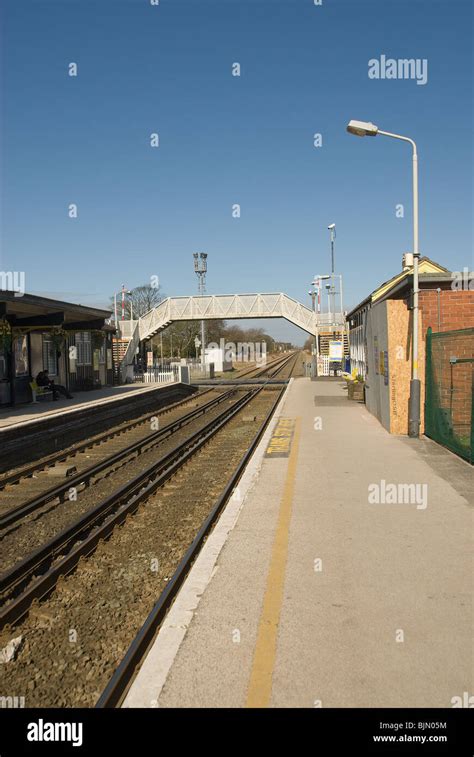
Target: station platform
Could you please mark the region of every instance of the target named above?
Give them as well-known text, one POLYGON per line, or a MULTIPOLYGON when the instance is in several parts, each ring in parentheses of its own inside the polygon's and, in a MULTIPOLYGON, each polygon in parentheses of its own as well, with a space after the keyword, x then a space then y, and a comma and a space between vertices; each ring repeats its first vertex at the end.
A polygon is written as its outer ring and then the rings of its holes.
POLYGON ((292 379, 255 454, 181 589, 122 705, 128 707, 453 707, 453 699, 473 690, 473 656, 471 647, 473 542, 472 519, 474 502, 471 466, 429 440, 390 436, 363 405, 349 400, 340 380, 292 379), (390 503, 388 485, 419 484, 409 503, 399 487, 396 502, 390 503))
POLYGON ((61 396, 57 401, 47 400, 42 400, 36 403, 30 403, 14 407, 7 407, 0 409, 0 433, 6 428, 34 423, 43 418, 53 418, 57 416, 63 417, 68 414, 78 412, 92 406, 102 406, 136 396, 140 396, 164 386, 171 386, 173 382, 156 384, 132 384, 110 387, 106 387, 96 390, 75 393, 71 401, 61 396))

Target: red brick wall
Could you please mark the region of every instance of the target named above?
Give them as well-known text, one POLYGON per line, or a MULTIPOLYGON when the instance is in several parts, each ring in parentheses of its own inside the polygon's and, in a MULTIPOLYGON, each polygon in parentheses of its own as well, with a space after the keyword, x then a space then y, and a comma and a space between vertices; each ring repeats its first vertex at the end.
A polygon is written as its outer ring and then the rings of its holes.
POLYGON ((470 432, 472 397, 473 363, 457 363, 451 367, 450 358, 455 356, 458 360, 474 358, 474 337, 472 333, 464 334, 460 333, 455 335, 432 339, 432 357, 433 375, 439 406, 450 411, 454 433, 460 437, 468 437, 470 432))
POLYGON ((433 332, 457 330, 474 327, 474 290, 461 289, 456 291, 450 288, 441 290, 440 297, 440 328, 438 328, 438 293, 434 291, 421 289, 419 296, 419 305, 422 312, 423 333, 431 326, 433 332))

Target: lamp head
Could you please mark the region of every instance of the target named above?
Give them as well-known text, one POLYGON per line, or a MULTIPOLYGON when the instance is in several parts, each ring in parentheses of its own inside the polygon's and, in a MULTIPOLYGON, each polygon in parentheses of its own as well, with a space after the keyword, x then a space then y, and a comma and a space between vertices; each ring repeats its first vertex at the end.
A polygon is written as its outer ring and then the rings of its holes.
POLYGON ((370 122, 366 122, 354 120, 351 120, 346 128, 347 132, 361 137, 366 136, 376 136, 378 132, 378 127, 370 122))

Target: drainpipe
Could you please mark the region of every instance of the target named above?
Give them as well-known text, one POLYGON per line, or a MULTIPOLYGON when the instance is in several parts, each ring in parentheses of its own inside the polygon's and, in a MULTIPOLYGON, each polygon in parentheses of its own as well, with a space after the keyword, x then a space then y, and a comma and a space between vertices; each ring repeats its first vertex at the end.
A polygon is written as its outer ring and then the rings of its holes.
POLYGON ((440 297, 441 291, 442 291, 440 287, 436 288, 432 288, 424 287, 420 290, 421 292, 428 291, 436 291, 437 293, 437 310, 438 332, 441 331, 441 304, 440 297))

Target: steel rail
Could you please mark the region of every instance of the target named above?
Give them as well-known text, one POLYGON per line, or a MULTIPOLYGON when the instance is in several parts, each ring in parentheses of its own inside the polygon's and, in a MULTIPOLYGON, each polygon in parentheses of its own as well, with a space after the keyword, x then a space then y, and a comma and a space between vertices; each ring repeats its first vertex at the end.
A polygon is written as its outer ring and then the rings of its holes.
MULTIPOLYGON (((114 438, 144 423, 155 415, 161 415, 206 393, 210 392, 213 388, 209 388, 202 393, 187 397, 169 405, 164 406, 128 422, 122 426, 113 428, 85 441, 80 442, 72 447, 53 454, 22 469, 0 477, 0 491, 11 485, 15 484, 22 479, 30 477, 35 473, 44 470, 58 462, 65 461, 68 457, 73 457, 87 449, 100 445, 104 441, 114 438)), ((253 368, 238 375, 243 377, 258 370, 253 368)), ((269 365, 263 368, 261 374, 267 367, 272 367, 282 359, 278 358, 269 365)), ((2 527, 0 519, 0 527, 2 527)))
POLYGON ((188 438, 125 485, 121 487, 55 537, 12 568, 0 578, 0 592, 5 593, 30 580, 27 588, 18 596, 7 602, 0 612, 0 629, 16 623, 27 613, 33 601, 45 597, 55 586, 59 577, 70 573, 78 563, 80 558, 93 552, 100 540, 107 538, 116 526, 120 523, 169 478, 209 440, 263 390, 262 386, 248 392, 233 405, 188 438), (53 565, 52 561, 69 547, 70 551, 53 565), (35 573, 42 570, 48 571, 31 581, 35 573), (82 541, 75 547, 72 546, 80 537, 82 541))
POLYGON ((278 404, 286 387, 283 387, 247 450, 241 459, 235 471, 209 514, 204 521, 191 544, 180 561, 173 575, 119 664, 96 704, 95 708, 112 708, 121 703, 138 667, 145 656, 155 637, 158 629, 183 583, 203 543, 239 481, 249 460, 257 447, 278 404))
POLYGON ((133 454, 141 454, 147 450, 143 448, 158 444, 177 430, 221 402, 228 398, 231 394, 235 393, 235 389, 231 389, 181 417, 146 437, 137 441, 99 462, 68 478, 65 482, 43 492, 36 497, 11 509, 4 515, 0 517, 0 530, 4 529, 52 501, 63 498, 73 488, 89 484, 91 479, 103 471, 133 454))
POLYGON ((270 365, 263 366, 260 371, 260 367, 254 367, 247 370, 239 373, 239 375, 234 377, 235 381, 241 378, 248 377, 249 374, 257 372, 257 377, 263 374, 264 375, 268 370, 273 368, 280 363, 283 365, 294 355, 292 353, 289 357, 287 356, 275 359, 270 365))
POLYGON ((101 444, 104 440, 108 440, 120 435, 144 423, 152 417, 163 414, 193 400, 212 390, 208 389, 203 392, 191 395, 168 405, 158 408, 130 421, 119 427, 114 427, 90 439, 81 442, 71 447, 52 454, 43 459, 14 472, 0 477, 0 492, 8 485, 15 484, 22 479, 30 477, 35 473, 82 452, 87 449, 101 444))

